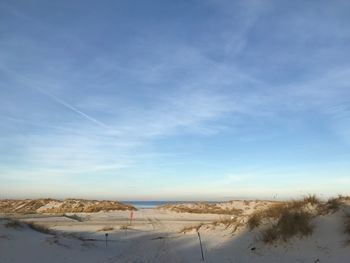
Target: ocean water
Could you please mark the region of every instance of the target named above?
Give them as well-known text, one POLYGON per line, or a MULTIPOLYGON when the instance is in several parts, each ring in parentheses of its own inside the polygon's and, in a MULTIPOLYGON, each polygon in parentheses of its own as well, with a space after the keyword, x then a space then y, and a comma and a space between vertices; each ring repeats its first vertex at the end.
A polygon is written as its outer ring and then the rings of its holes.
MULTIPOLYGON (((186 203, 194 203, 199 201, 121 201, 122 203, 131 205, 138 209, 145 208, 154 208, 165 204, 169 204, 186 203)), ((214 203, 214 201, 207 201, 207 203, 214 203)), ((203 200, 202 202, 204 202, 203 200)))
POLYGON ((170 204, 181 203, 178 201, 122 201, 122 203, 131 205, 138 209, 143 208, 153 208, 166 204, 170 204))

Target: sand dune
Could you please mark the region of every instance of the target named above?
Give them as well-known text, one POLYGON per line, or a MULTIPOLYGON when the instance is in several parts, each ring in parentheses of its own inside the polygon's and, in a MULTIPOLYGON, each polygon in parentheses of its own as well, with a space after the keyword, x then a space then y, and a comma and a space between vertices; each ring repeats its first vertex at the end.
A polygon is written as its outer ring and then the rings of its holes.
POLYGON ((49 199, 37 199, 33 200, 29 199, 21 200, 14 200, 9 199, 5 200, 0 200, 0 213, 34 213, 53 213, 86 212, 113 211, 111 210, 135 210, 135 208, 129 205, 123 204, 119 202, 113 201, 86 200, 82 199, 67 199, 63 200, 49 199))
MULTIPOLYGON (((45 215, 41 214, 31 215, 16 215, 16 219, 1 219, 0 224, 0 262, 8 263, 27 262, 184 262, 202 262, 197 229, 201 235, 205 262, 344 262, 349 262, 350 254, 350 236, 349 225, 350 203, 348 199, 337 199, 337 208, 334 203, 305 200, 290 202, 252 201, 235 201, 213 204, 215 209, 210 209, 209 213, 198 212, 202 209, 208 209, 207 204, 180 204, 164 206, 156 209, 141 209, 133 212, 133 220, 130 221, 130 211, 110 211, 95 213, 69 213, 65 216, 45 215), (285 240, 281 236, 270 242, 263 241, 263 232, 270 227, 280 227, 281 217, 294 212, 307 211, 312 232, 306 235, 298 233, 285 240), (261 216, 259 225, 251 229, 248 222, 255 215, 261 216), (195 209, 196 213, 178 211, 180 206, 195 209), (233 213, 211 213, 219 207, 233 213), (106 247, 105 233, 108 233, 108 242, 106 247), (189 231, 182 231, 188 227, 189 231)), ((292 226, 301 223, 293 217, 292 226)))

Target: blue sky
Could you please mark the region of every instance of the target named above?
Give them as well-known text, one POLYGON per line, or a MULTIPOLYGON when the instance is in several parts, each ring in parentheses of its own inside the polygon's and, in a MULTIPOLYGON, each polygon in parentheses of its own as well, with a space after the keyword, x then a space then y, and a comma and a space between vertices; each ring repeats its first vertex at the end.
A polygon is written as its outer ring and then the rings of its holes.
POLYGON ((221 0, 175 1, 10 1, 1 0, 0 5, 0 197, 77 197, 150 200, 167 199, 183 200, 187 199, 210 200, 249 197, 253 198, 292 197, 314 193, 324 196, 349 193, 350 175, 350 1, 227 1, 221 0))

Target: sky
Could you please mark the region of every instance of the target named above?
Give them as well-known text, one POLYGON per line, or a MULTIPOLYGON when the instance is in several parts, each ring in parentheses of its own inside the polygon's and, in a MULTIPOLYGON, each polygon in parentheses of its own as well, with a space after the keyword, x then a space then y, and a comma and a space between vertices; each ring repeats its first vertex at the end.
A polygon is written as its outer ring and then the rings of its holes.
POLYGON ((313 194, 324 196, 350 193, 350 1, 218 0, 89 1, 0 0, 0 198, 47 197, 61 198, 74 197, 125 200, 225 200, 239 198, 287 198, 313 194))

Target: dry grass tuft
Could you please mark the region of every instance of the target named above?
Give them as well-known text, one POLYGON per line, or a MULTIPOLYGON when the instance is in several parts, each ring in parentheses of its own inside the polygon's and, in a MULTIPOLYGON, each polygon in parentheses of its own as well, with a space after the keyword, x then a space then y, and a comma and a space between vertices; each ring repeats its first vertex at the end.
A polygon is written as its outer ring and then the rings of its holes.
POLYGON ((276 223, 267 229, 262 232, 263 237, 263 241, 267 243, 271 243, 279 239, 286 241, 293 237, 298 235, 302 237, 312 234, 313 228, 310 223, 311 218, 312 218, 310 214, 306 212, 290 212, 288 211, 283 213, 276 223))
POLYGON ((239 218, 225 218, 218 220, 208 224, 206 225, 211 225, 215 227, 220 226, 224 226, 225 229, 232 229, 232 233, 236 232, 239 228, 243 227, 245 225, 240 221, 237 219, 239 218))
POLYGON ((303 199, 303 200, 304 203, 308 203, 312 205, 318 205, 322 202, 321 201, 316 195, 309 195, 303 199))
POLYGON ((250 217, 249 217, 247 222, 249 229, 249 230, 253 231, 252 230, 260 226, 262 219, 262 213, 258 212, 253 213, 250 217))
POLYGON ((341 206, 341 202, 339 198, 334 198, 330 199, 325 203, 320 200, 314 195, 310 195, 300 200, 294 200, 287 202, 279 202, 272 205, 266 209, 262 211, 257 211, 251 214, 248 220, 248 226, 250 230, 252 230, 260 226, 263 222, 268 221, 274 220, 278 220, 284 215, 289 213, 287 212, 294 212, 299 213, 306 212, 315 216, 326 213, 333 212, 337 211, 341 206))
POLYGON ((263 222, 263 221, 280 218, 283 214, 290 210, 299 210, 302 205, 302 202, 294 201, 290 201, 292 202, 283 202, 274 204, 262 211, 257 211, 251 214, 249 218, 248 219, 248 226, 250 230, 252 230, 260 226, 263 222))
POLYGON ((120 228, 120 230, 125 230, 129 229, 129 226, 127 225, 121 225, 120 228))
POLYGON ((110 227, 106 226, 106 227, 101 228, 103 229, 97 230, 100 231, 110 231, 114 230, 114 227, 110 227))
POLYGON ((190 232, 194 230, 198 232, 200 228, 205 224, 201 223, 200 224, 188 226, 185 227, 180 230, 180 233, 185 233, 190 232))
POLYGON ((250 202, 252 201, 246 200, 243 201, 244 205, 246 205, 246 206, 250 205, 250 202))
POLYGON ((213 222, 211 224, 215 226, 224 225, 226 227, 228 227, 236 224, 237 223, 237 219, 236 218, 230 219, 232 218, 222 218, 224 219, 220 219, 213 222))
POLYGON ((237 218, 224 218, 208 223, 202 223, 194 225, 186 226, 182 229, 181 228, 180 233, 185 233, 193 231, 193 230, 198 231, 202 228, 211 229, 215 228, 216 227, 223 227, 226 229, 231 229, 232 231, 231 230, 232 233, 236 232, 239 228, 243 227, 245 225, 241 222, 239 222, 237 218))
POLYGON ((350 201, 350 196, 345 196, 339 195, 339 199, 341 199, 343 201, 350 201))
POLYGON ((279 234, 277 228, 275 227, 270 227, 263 231, 262 232, 262 238, 263 242, 268 243, 272 243, 279 238, 279 234))
POLYGON ((336 198, 331 198, 326 202, 325 206, 328 211, 333 213, 339 210, 342 204, 342 201, 340 197, 336 198))
POLYGON ((313 230, 313 228, 310 223, 311 219, 319 213, 319 207, 325 205, 314 195, 310 195, 300 200, 295 200, 287 202, 280 202, 272 205, 264 210, 254 212, 248 219, 247 225, 251 231, 263 224, 267 224, 270 226, 262 231, 262 240, 267 243, 271 243, 279 239, 286 241, 293 237, 298 235, 302 237, 311 234, 313 230))
POLYGON ((319 215, 323 215, 336 212, 340 209, 344 202, 344 201, 343 197, 339 196, 340 197, 333 198, 329 198, 326 202, 319 204, 318 209, 318 213, 319 215))
POLYGON ((261 216, 264 218, 271 218, 275 219, 279 218, 282 214, 290 208, 295 209, 299 209, 299 203, 293 201, 289 203, 280 203, 274 204, 268 208, 263 211, 261 211, 261 216))

